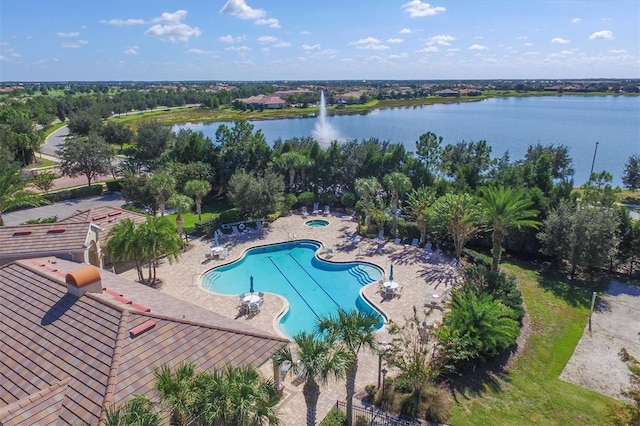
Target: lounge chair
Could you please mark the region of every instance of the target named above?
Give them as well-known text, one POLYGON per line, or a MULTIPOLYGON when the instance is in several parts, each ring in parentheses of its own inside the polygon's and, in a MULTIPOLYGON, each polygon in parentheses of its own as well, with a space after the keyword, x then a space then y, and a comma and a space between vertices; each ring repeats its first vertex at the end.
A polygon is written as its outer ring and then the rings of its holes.
POLYGON ((433 254, 433 258, 434 257, 437 262, 438 260, 438 262, 442 260, 442 256, 443 252, 440 248, 437 248, 433 254))
POLYGON ((330 207, 329 205, 325 205, 323 212, 323 216, 325 216, 329 215, 330 211, 330 207))
POLYGON ((304 219, 308 214, 307 208, 306 206, 302 206, 301 209, 301 214, 304 219))
POLYGON ((238 228, 238 226, 234 225, 232 225, 232 235, 235 237, 239 237, 241 234, 238 228))
POLYGON ((335 253, 333 248, 326 248, 326 256, 329 257, 333 257, 335 253))
POLYGON ((313 209, 312 214, 314 215, 316 215, 322 212, 319 210, 319 206, 318 203, 314 203, 313 205, 313 209))
POLYGON ((432 252, 432 244, 431 242, 427 242, 425 246, 425 251, 432 252))
MULTIPOLYGON (((413 238, 411 245, 411 247, 415 247, 416 248, 418 247, 419 239, 417 238, 413 238)), ((409 248, 409 245, 405 245, 405 248, 409 248)))
POLYGON ((400 238, 396 238, 394 241, 394 244, 399 245, 401 244, 401 240, 400 238))
POLYGON ((386 241, 384 235, 384 230, 380 230, 377 238, 378 242, 382 242, 381 243, 386 241))

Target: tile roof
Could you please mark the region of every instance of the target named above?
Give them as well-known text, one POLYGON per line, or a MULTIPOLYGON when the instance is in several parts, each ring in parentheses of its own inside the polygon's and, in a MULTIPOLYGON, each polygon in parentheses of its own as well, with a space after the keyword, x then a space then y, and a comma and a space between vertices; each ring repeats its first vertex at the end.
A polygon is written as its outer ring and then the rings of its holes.
POLYGON ((86 223, 71 223, 62 225, 58 223, 50 224, 23 225, 13 226, 4 226, 0 227, 0 258, 4 255, 21 254, 53 253, 57 251, 72 251, 83 250, 86 246, 91 224, 86 223))
MULTIPOLYGON (((285 339, 269 335, 246 326, 241 329, 209 312, 208 322, 197 322, 189 319, 204 317, 205 310, 167 295, 145 298, 146 291, 129 291, 123 294, 151 307, 151 312, 143 312, 116 300, 112 294, 119 294, 117 289, 99 294, 87 293, 79 298, 67 293, 60 270, 72 271, 86 265, 51 258, 17 261, 0 268, 0 342, 0 423, 53 411, 57 414, 56 422, 97 424, 106 404, 122 402, 135 393, 148 393, 153 389, 154 368, 164 364, 174 365, 189 359, 204 369, 219 368, 229 363, 260 366, 266 363, 277 349, 286 343, 285 339), (143 331, 134 336, 129 331, 144 324, 143 331), (55 261, 55 272, 48 266, 55 261), (182 318, 169 316, 181 312, 182 318), (170 306, 164 310, 162 299, 170 306)), ((123 279, 105 271, 100 271, 103 286, 120 287, 123 291, 145 286, 123 279)))
POLYGON ((57 222, 60 224, 90 222, 97 224, 104 231, 99 234, 99 241, 101 246, 105 248, 109 230, 124 219, 128 218, 132 220, 137 224, 145 223, 146 219, 146 215, 139 213, 115 207, 107 206, 100 206, 87 210, 79 211, 64 219, 57 222))

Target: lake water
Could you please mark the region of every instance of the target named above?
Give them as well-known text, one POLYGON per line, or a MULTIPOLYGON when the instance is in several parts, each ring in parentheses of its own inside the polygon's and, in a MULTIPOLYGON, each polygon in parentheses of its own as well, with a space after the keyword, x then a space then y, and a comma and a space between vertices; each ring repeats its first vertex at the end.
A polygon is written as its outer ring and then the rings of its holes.
MULTIPOLYGON (((599 142, 593 171, 605 170, 613 174, 614 185, 622 185, 621 179, 625 163, 632 154, 640 154, 640 97, 608 96, 573 96, 564 96, 489 99, 484 101, 372 110, 366 114, 330 116, 328 121, 335 128, 342 139, 362 139, 376 138, 402 144, 410 151, 415 151, 415 144, 420 135, 430 131, 443 137, 443 144, 454 144, 461 141, 471 141, 486 140, 491 147, 493 157, 500 157, 508 150, 512 161, 522 159, 528 146, 536 143, 557 145, 562 144, 569 147, 575 170, 575 185, 582 185, 588 178, 597 141, 599 142)), ((255 130, 261 129, 270 145, 276 140, 311 136, 316 122, 314 117, 251 121, 255 130)), ((187 123, 173 128, 187 128, 200 131, 215 141, 215 133, 221 122, 209 123, 187 123)))

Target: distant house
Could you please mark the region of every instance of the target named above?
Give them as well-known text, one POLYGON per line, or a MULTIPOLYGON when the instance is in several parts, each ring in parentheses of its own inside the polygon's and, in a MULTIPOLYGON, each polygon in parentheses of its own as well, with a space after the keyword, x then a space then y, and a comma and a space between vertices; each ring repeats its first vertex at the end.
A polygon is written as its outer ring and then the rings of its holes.
POLYGON ((49 256, 53 256, 77 262, 83 262, 102 267, 102 248, 99 241, 102 229, 91 222, 63 223, 10 226, 0 227, 0 266, 4 265, 18 259, 22 259, 49 256))
POLYGON ((105 411, 114 405, 123 403, 135 394, 145 394, 153 397, 154 369, 164 365, 171 367, 183 362, 192 362, 204 370, 219 369, 227 365, 252 365, 272 373, 277 371, 271 358, 277 350, 287 344, 287 340, 229 320, 210 311, 89 265, 79 264, 50 257, 17 261, 0 267, 0 400, 0 423, 4 426, 58 424, 99 425, 105 420, 105 411))
POLYGON ((433 94, 443 97, 455 97, 459 96, 459 92, 449 89, 445 89, 437 91, 433 94))
POLYGON ((252 96, 248 98, 240 99, 239 100, 244 103, 248 105, 252 105, 258 107, 262 107, 268 109, 280 109, 286 107, 287 102, 279 97, 275 96, 267 96, 260 94, 261 95, 252 96))

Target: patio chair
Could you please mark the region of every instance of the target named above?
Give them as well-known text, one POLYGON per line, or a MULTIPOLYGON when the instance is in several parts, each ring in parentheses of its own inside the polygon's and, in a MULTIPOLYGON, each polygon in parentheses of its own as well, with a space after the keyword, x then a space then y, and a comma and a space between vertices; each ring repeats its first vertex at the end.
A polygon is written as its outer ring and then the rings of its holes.
POLYGON ((258 303, 250 303, 248 306, 248 313, 249 315, 253 315, 257 314, 260 310, 260 304, 258 303))
POLYGON ((313 205, 313 209, 312 214, 315 215, 319 214, 320 212, 318 203, 314 203, 313 205))
POLYGON ((384 235, 384 230, 380 230, 377 238, 378 242, 384 242, 386 241, 384 235))
POLYGON ((427 251, 431 253, 432 251, 432 244, 431 242, 427 242, 425 246, 425 251, 427 251))
POLYGON ((302 206, 301 209, 301 214, 304 219, 308 214, 307 208, 306 206, 302 206))
POLYGON ((232 225, 232 235, 235 237, 239 237, 241 234, 238 228, 238 226, 234 225, 232 225))
POLYGON ((330 211, 330 207, 329 205, 325 205, 323 212, 323 216, 325 216, 329 215, 330 211))
POLYGON ((206 252, 205 253, 205 260, 211 260, 213 259, 213 255, 210 250, 206 252))
POLYGON ((399 245, 401 244, 401 240, 400 238, 396 238, 394 241, 394 244, 399 245))

